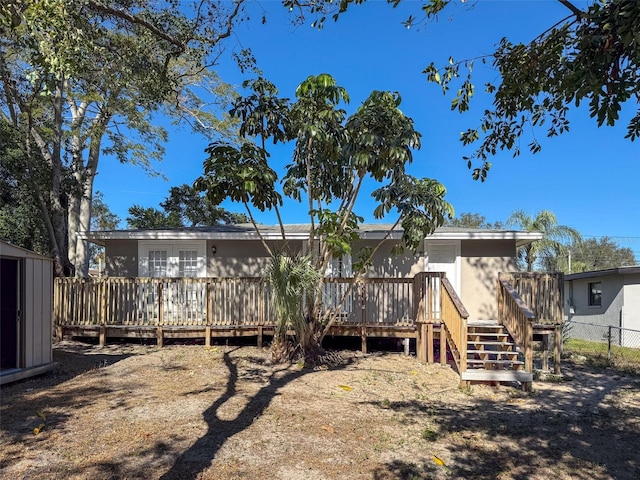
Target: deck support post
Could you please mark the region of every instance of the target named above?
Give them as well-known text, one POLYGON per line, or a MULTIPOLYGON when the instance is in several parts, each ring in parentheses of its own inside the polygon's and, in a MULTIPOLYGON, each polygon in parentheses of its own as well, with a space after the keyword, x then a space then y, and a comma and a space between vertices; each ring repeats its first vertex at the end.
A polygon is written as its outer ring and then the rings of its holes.
POLYGON ((257 347, 260 349, 264 348, 263 347, 263 325, 258 325, 257 330, 257 347))
POLYGON ((447 345, 448 333, 446 329, 443 324, 441 324, 440 337, 440 362, 441 366, 447 366, 447 345))
POLYGON ((100 325, 99 336, 99 346, 103 348, 106 344, 106 327, 104 324, 100 325))
POLYGON ((556 324, 554 334, 555 332, 554 345, 554 374, 559 375, 561 374, 561 370, 560 366, 561 358, 562 333, 562 326, 556 324))
POLYGON ((405 356, 409 356, 410 354, 410 338, 404 338, 403 340, 404 352, 405 356))
POLYGON ((421 322, 417 324, 417 328, 416 349, 417 359, 419 362, 426 363, 428 346, 427 343, 427 323, 421 322))
POLYGON ((209 325, 208 324, 205 328, 205 345, 208 349, 211 345, 211 326, 209 325))
POLYGON ((158 325, 157 328, 156 332, 157 336, 157 346, 158 348, 162 348, 163 346, 163 329, 161 325, 158 325))
POLYGON ((549 371, 549 334, 545 333, 542 337, 542 371, 546 372, 549 371))
POLYGON ((426 340, 427 348, 427 361, 430 365, 434 363, 434 336, 433 323, 427 323, 427 336, 426 340))
POLYGON ((363 354, 367 354, 367 339, 366 326, 362 325, 361 330, 361 349, 363 354))

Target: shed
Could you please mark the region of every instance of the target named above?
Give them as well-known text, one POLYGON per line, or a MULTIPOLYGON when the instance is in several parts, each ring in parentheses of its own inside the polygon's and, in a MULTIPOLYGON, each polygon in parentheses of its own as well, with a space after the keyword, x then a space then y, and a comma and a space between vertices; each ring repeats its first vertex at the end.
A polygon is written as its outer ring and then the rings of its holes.
POLYGON ((48 371, 54 368, 52 347, 53 260, 49 258, 0 240, 0 385, 37 375, 48 371))

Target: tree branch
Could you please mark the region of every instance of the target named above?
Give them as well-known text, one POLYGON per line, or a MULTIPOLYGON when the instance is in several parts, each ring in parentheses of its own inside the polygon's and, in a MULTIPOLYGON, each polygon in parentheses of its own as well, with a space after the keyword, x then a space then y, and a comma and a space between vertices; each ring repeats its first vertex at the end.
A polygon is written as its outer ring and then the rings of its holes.
POLYGON ((116 9, 90 0, 87 4, 89 8, 95 11, 122 19, 132 24, 140 25, 158 37, 163 39, 175 46, 179 48, 182 53, 186 48, 186 44, 161 30, 154 25, 147 21, 131 14, 123 10, 116 9))
POLYGON ((571 3, 570 1, 566 0, 558 0, 561 4, 567 8, 580 20, 583 16, 584 12, 571 3))

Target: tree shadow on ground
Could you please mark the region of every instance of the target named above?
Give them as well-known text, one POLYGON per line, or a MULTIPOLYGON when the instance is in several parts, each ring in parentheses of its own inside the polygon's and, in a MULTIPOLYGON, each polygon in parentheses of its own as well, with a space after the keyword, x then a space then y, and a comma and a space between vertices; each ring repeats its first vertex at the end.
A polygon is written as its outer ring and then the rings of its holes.
POLYGON ((210 466, 217 453, 228 439, 248 428, 266 410, 281 388, 293 381, 311 372, 309 368, 298 368, 287 365, 274 369, 270 375, 265 379, 261 372, 249 371, 245 374, 255 378, 260 378, 262 382, 266 382, 247 402, 235 418, 228 420, 221 418, 220 411, 226 403, 233 399, 237 396, 238 368, 232 357, 234 350, 224 353, 223 359, 229 373, 225 391, 203 413, 203 418, 207 425, 207 432, 202 436, 189 448, 178 456, 170 469, 160 479, 165 480, 195 478, 210 466))
POLYGON ((464 406, 438 401, 412 401, 394 402, 384 407, 394 409, 405 422, 418 422, 430 426, 433 443, 424 458, 417 458, 415 462, 391 461, 373 472, 373 480, 453 478, 478 479, 507 477, 517 479, 538 478, 545 469, 551 474, 557 464, 572 472, 572 479, 589 480, 599 478, 640 479, 640 455, 637 448, 637 440, 640 435, 640 405, 636 402, 625 402, 625 396, 640 389, 640 380, 636 377, 609 377, 604 373, 595 373, 589 369, 574 366, 575 381, 580 383, 574 388, 534 393, 533 397, 514 397, 507 402, 498 402, 482 398, 474 399, 464 406), (432 459, 435 453, 446 448, 446 465, 440 466, 432 459), (494 448, 496 439, 501 448, 494 448), (595 464, 597 471, 589 469, 595 464))

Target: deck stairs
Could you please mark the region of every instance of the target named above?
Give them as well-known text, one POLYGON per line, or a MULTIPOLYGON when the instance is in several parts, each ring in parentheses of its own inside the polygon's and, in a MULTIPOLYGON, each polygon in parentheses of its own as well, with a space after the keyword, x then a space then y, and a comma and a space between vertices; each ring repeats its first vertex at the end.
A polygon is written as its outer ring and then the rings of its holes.
POLYGON ((461 373, 461 380, 466 381, 528 382, 532 382, 533 374, 524 370, 525 364, 523 355, 504 326, 499 324, 495 321, 469 321, 467 336, 467 358, 466 371, 461 373))

